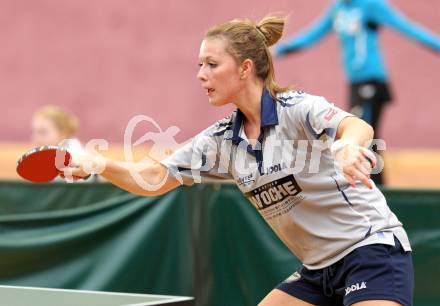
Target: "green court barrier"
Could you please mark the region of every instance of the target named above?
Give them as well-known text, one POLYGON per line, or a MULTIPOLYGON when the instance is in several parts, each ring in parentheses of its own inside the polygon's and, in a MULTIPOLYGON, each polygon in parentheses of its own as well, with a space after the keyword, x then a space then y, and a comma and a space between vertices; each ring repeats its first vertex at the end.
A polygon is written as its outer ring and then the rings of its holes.
MULTIPOLYGON (((196 296, 198 306, 241 306, 254 305, 279 282, 289 276, 300 264, 278 239, 264 221, 235 187, 231 185, 199 185, 189 188, 181 188, 161 197, 141 197, 129 194, 109 184, 67 184, 59 183, 38 185, 14 182, 0 182, 0 285, 31 286, 196 296)), ((440 272, 440 191, 383 190, 390 205, 404 224, 413 245, 416 276, 415 305, 432 306, 440 304, 440 283, 436 280, 440 272)))

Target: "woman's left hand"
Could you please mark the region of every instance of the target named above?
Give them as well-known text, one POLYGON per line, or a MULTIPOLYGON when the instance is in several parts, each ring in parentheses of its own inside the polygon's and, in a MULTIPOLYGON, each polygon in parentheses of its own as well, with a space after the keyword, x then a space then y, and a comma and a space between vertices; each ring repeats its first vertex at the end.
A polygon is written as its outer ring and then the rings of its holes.
POLYGON ((335 161, 349 183, 354 187, 356 186, 355 180, 358 179, 369 188, 373 188, 370 178, 371 170, 376 167, 377 160, 373 152, 365 148, 354 143, 345 142, 339 149, 336 141, 332 147, 332 151, 335 161))

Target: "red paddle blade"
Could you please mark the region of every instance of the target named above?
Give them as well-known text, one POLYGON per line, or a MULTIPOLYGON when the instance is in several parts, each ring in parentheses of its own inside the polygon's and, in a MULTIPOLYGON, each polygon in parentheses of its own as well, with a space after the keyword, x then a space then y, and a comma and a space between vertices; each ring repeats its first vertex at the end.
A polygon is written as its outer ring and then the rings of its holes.
POLYGON ((63 167, 68 166, 71 160, 71 155, 65 148, 54 146, 45 146, 32 149, 22 156, 17 163, 17 173, 23 178, 30 181, 38 183, 50 182, 57 177, 63 167))

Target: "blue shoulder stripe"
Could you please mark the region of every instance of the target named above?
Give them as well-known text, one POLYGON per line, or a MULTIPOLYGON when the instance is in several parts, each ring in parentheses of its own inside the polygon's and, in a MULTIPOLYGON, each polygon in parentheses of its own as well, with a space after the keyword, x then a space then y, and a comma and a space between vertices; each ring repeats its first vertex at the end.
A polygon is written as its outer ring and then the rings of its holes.
POLYGON ((305 121, 306 126, 310 132, 316 139, 320 139, 323 135, 326 135, 332 138, 334 138, 336 134, 336 130, 333 128, 326 128, 319 134, 316 133, 312 126, 310 122, 310 112, 308 112, 306 118, 306 123, 305 121))

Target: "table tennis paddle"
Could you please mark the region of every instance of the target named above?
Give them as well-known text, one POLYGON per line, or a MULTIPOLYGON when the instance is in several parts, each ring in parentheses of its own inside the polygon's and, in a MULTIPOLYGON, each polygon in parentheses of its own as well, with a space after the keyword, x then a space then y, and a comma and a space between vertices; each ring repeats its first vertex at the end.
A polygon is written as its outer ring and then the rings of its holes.
POLYGON ((40 146, 42 147, 37 147, 25 153, 18 161, 16 171, 24 179, 37 183, 42 183, 49 182, 56 178, 62 171, 59 169, 62 169, 70 164, 72 157, 70 153, 65 148, 58 146, 40 146))

